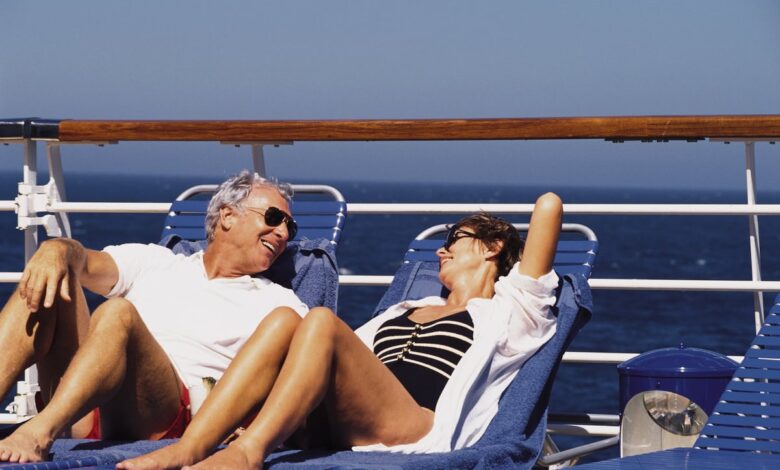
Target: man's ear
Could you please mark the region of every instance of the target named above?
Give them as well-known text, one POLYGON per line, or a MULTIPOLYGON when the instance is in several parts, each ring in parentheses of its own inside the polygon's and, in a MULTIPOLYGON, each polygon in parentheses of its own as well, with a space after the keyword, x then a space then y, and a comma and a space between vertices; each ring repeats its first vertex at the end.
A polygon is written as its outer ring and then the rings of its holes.
POLYGON ((235 208, 229 206, 225 206, 220 209, 220 225, 224 231, 229 231, 232 226, 235 222, 235 219, 237 215, 237 212, 235 208))

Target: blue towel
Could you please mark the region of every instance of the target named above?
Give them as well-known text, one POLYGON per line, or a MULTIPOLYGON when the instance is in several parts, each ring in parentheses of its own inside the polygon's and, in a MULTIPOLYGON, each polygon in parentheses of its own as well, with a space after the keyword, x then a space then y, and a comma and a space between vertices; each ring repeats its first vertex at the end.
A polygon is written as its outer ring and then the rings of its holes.
MULTIPOLYGON (((338 297, 338 269, 335 251, 335 245, 326 239, 308 239, 289 242, 286 249, 269 269, 261 275, 274 282, 293 290, 299 298, 311 308, 319 306, 325 306, 336 312, 338 297)), ((181 239, 178 235, 172 234, 162 239, 159 244, 170 249, 175 253, 189 255, 205 249, 209 243, 205 241, 190 241, 181 239)))
MULTIPOLYGON (((441 468, 464 469, 531 468, 541 451, 546 423, 547 406, 554 377, 563 352, 579 330, 591 317, 592 300, 587 282, 581 274, 562 276, 557 295, 557 301, 553 309, 558 321, 555 335, 533 356, 523 366, 500 400, 498 412, 482 437, 473 447, 446 453, 412 455, 378 452, 283 451, 272 454, 266 461, 266 468, 347 469, 370 468, 395 469, 437 469, 441 468)), ((54 449, 54 459, 64 468, 75 459, 94 458, 102 465, 147 452, 166 444, 146 441, 116 445, 101 443, 103 449, 86 452, 89 445, 76 441, 58 440, 59 447, 54 449)))
POLYGON ((427 261, 404 262, 396 272, 390 285, 373 312, 373 316, 377 316, 391 306, 405 300, 415 300, 434 295, 446 298, 449 294, 448 290, 442 285, 439 279, 439 262, 427 261))

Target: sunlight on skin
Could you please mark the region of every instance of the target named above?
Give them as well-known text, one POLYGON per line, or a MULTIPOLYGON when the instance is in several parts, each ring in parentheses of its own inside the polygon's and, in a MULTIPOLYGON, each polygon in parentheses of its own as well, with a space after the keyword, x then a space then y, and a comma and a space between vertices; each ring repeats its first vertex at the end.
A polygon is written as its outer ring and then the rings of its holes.
POLYGON ((244 469, 249 470, 262 468, 264 458, 261 454, 244 449, 238 441, 236 441, 224 449, 218 452, 199 463, 193 466, 182 467, 183 469, 200 470, 219 470, 223 469, 228 470, 244 469), (249 454, 260 458, 256 460, 249 460, 249 454))

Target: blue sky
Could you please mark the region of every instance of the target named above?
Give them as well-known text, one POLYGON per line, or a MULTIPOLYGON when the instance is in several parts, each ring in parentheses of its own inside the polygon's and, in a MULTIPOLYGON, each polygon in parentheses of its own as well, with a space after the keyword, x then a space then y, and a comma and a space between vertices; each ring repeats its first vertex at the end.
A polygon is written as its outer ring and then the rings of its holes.
MULTIPOLYGON (((0 115, 87 119, 250 119, 449 118, 679 114, 780 114, 780 1, 662 1, 534 1, 252 2, 220 1, 50 2, 5 0, 0 13, 0 26, 7 45, 0 49, 0 115)), ((302 143, 267 151, 269 172, 284 178, 314 180, 324 174, 327 179, 472 181, 543 185, 736 188, 744 186, 742 147, 712 143, 624 144, 585 142, 302 143)), ((212 143, 186 144, 125 143, 109 147, 67 146, 64 151, 66 171, 226 175, 249 164, 249 151, 212 143)), ((770 176, 780 171, 780 145, 758 144, 759 187, 771 187, 770 176)), ((21 150, 17 145, 0 147, 0 170, 19 169, 21 150)))

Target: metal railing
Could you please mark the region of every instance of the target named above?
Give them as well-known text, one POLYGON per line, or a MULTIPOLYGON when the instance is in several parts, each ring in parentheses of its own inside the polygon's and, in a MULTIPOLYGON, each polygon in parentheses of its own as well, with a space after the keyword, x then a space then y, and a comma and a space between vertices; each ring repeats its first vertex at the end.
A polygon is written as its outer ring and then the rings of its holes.
MULTIPOLYGON (((589 282, 593 289, 618 290, 671 290, 753 292, 756 332, 763 321, 763 291, 780 291, 780 281, 762 281, 760 274, 760 247, 757 217, 761 215, 780 215, 780 204, 757 204, 755 192, 755 142, 775 139, 780 125, 780 116, 765 117, 760 135, 765 138, 751 138, 748 131, 733 134, 745 137, 735 139, 728 137, 727 131, 718 132, 721 128, 716 120, 708 120, 708 131, 726 140, 745 142, 745 157, 747 204, 566 204, 563 209, 567 215, 651 215, 684 216, 711 215, 748 217, 751 272, 751 280, 649 279, 620 279, 592 278, 589 282)), ((4 140, 9 143, 18 143, 24 145, 24 162, 23 179, 19 186, 19 196, 14 201, 0 201, 0 211, 14 211, 18 212, 19 228, 25 230, 25 259, 29 259, 37 244, 37 226, 44 226, 50 234, 69 235, 67 213, 117 213, 154 214, 167 213, 171 202, 149 203, 66 202, 59 145, 63 144, 54 137, 46 143, 51 180, 44 186, 37 186, 37 156, 36 141, 30 138, 4 140)), ((145 138, 143 132, 155 132, 138 125, 124 138, 128 140, 222 140, 232 145, 251 145, 254 169, 265 175, 264 145, 277 145, 288 140, 403 140, 403 134, 393 134, 393 126, 402 121, 393 121, 387 138, 382 134, 360 134, 349 122, 337 132, 344 132, 342 139, 331 133, 332 123, 321 126, 316 122, 309 131, 323 138, 274 138, 264 130, 265 122, 250 132, 251 136, 268 136, 270 139, 213 139, 145 138)), ((350 202, 349 214, 465 214, 484 211, 506 214, 531 214, 534 204, 427 204, 401 203, 395 204, 350 202)), ((518 139, 557 138, 606 138, 612 140, 631 138, 664 140, 662 134, 632 130, 633 122, 626 127, 616 120, 614 128, 607 126, 592 132, 578 131, 572 134, 550 121, 556 135, 544 135, 518 128, 494 135, 495 122, 486 123, 483 132, 491 133, 484 138, 518 139)), ((605 419, 581 423, 551 424, 551 432, 564 434, 614 437, 618 431, 616 415, 604 415, 605 419)), ((568 363, 617 364, 633 357, 636 353, 582 352, 566 352, 563 360, 568 363)), ((101 146, 118 125, 128 123, 99 124, 96 134, 73 134, 74 128, 84 132, 90 125, 73 121, 66 138, 82 144, 86 135, 101 146)), ((392 276, 340 275, 340 284, 359 286, 386 286, 391 282, 392 276)), ((458 139, 457 132, 439 135, 437 129, 433 134, 418 136, 411 140, 458 139)), ((17 272, 2 272, 0 282, 17 282, 22 274, 17 272)), ((462 127, 468 140, 483 138, 468 133, 468 124, 459 121, 449 124, 462 127)), ((671 138, 686 138, 687 122, 680 121, 679 136, 671 138)), ((700 140, 712 135, 691 135, 689 140, 700 140)), ((418 126, 435 128, 436 122, 428 121, 418 126)), ((667 132, 669 128, 663 127, 656 132, 667 132)), ((739 119, 733 123, 737 127, 743 123, 739 119)), ((652 125, 662 125, 650 119, 652 125)), ((580 126, 575 122, 566 125, 580 126)))

